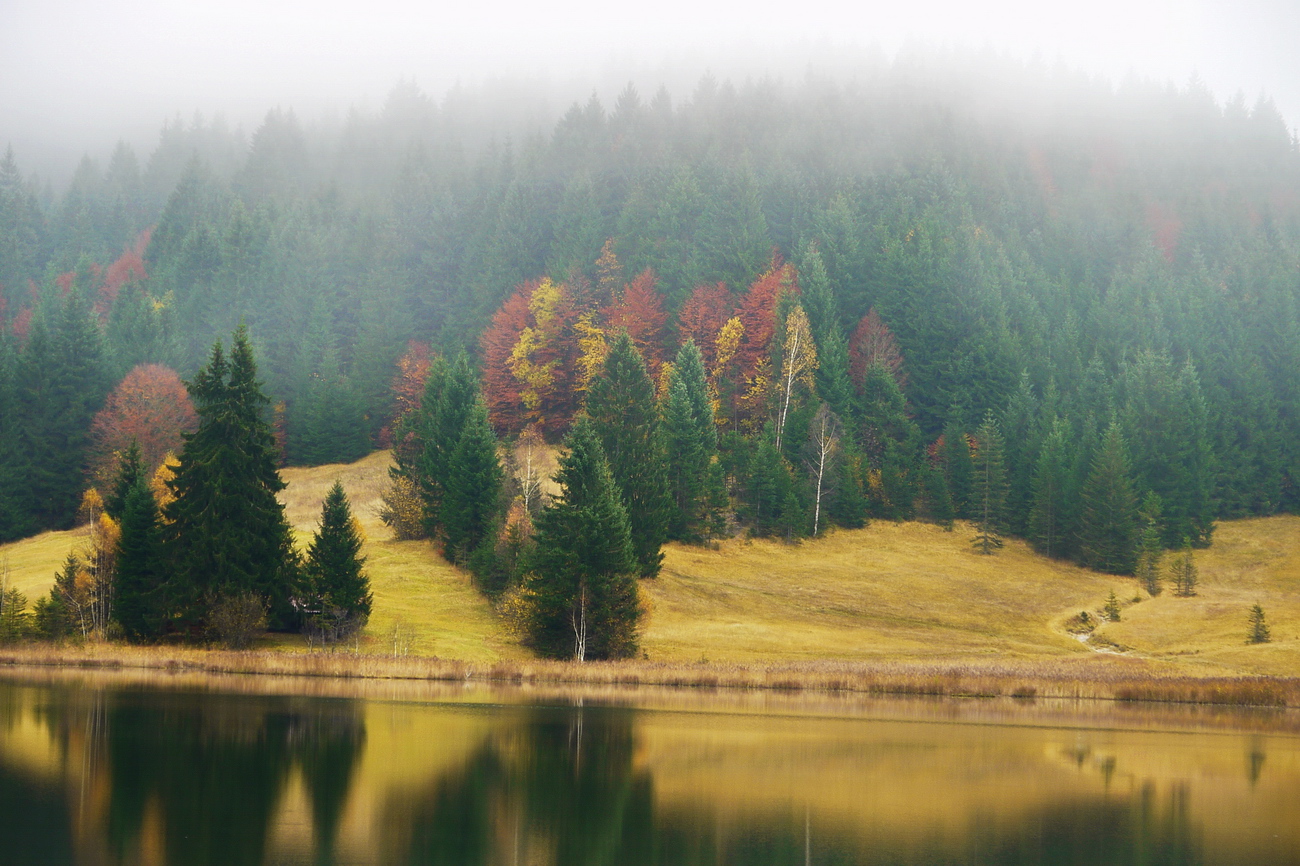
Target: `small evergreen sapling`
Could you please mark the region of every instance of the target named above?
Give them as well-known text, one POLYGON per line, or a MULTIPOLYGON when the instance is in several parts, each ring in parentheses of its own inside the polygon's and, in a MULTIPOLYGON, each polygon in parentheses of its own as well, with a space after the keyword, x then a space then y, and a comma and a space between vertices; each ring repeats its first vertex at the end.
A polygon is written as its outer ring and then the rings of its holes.
POLYGON ((1108 621, 1113 622, 1119 622, 1121 619, 1121 610, 1119 601, 1113 589, 1111 589, 1104 610, 1105 615, 1108 621))
POLYGON ((1255 644, 1271 642, 1271 634, 1265 618, 1265 613, 1260 604, 1256 603, 1251 609, 1249 619, 1250 628, 1248 638, 1248 643, 1255 644))
POLYGON ((1190 597, 1196 595, 1196 586, 1198 582, 1198 571, 1194 558, 1190 542, 1185 540, 1183 548, 1171 563, 1171 580, 1175 589, 1175 595, 1179 597, 1190 597))

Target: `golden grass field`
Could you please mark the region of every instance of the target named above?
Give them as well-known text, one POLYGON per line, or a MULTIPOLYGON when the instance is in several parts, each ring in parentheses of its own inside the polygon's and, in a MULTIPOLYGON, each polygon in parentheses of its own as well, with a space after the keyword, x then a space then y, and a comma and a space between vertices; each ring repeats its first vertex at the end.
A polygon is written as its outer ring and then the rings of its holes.
MULTIPOLYGON (((1054 670, 1095 677, 1140 670, 1167 676, 1224 677, 1246 674, 1300 676, 1300 517, 1283 516, 1220 523, 1211 549, 1196 552, 1201 584, 1195 598, 1146 597, 1134 579, 1102 575, 1037 556, 1023 542, 1011 541, 993 557, 974 553, 968 526, 948 532, 924 523, 879 523, 796 545, 734 538, 709 549, 669 545, 661 577, 641 583, 649 613, 641 645, 650 663, 785 666, 793 672, 808 664, 1012 666, 1046 676, 1054 670), (1099 627, 1099 640, 1087 646, 1065 631, 1065 622, 1081 610, 1099 611, 1112 587, 1125 604, 1122 621, 1099 627), (1272 644, 1247 645, 1247 612, 1256 601, 1263 605, 1273 632, 1272 644), (1098 653, 1109 641, 1124 651, 1117 656, 1098 653)), ((336 478, 343 483, 367 536, 366 550, 375 601, 372 619, 357 648, 365 654, 435 656, 476 664, 526 663, 530 656, 464 573, 444 562, 428 542, 394 542, 378 517, 378 496, 387 480, 388 454, 380 451, 352 465, 285 469, 287 514, 305 548, 325 494, 336 478)), ((10 580, 33 600, 51 586, 55 569, 81 537, 74 531, 45 534, 0 548, 0 565, 7 563, 10 580)), ((270 643, 283 649, 303 646, 297 639, 283 638, 270 643)))

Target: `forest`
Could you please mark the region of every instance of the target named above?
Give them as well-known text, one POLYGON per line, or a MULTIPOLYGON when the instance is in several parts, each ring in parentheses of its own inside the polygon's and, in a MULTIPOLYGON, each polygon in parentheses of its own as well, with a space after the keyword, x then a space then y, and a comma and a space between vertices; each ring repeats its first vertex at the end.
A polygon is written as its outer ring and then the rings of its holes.
MULTIPOLYGON (((980 550, 993 553, 1004 534, 1027 538, 1040 552, 1122 575, 1140 572, 1156 550, 1209 545, 1216 519, 1300 510, 1300 147, 1269 101, 1218 103, 1203 85, 1110 84, 1061 70, 1014 64, 961 68, 900 62, 857 79, 719 81, 706 74, 688 96, 627 86, 608 107, 594 94, 542 129, 528 130, 520 108, 429 96, 405 82, 375 111, 319 123, 276 108, 249 137, 218 120, 168 121, 147 158, 122 143, 109 156, 87 156, 62 192, 25 175, 11 149, 0 168, 0 541, 74 524, 92 483, 104 488, 132 439, 150 477, 198 426, 184 395, 212 364, 212 347, 239 327, 256 353, 268 400, 261 411, 282 463, 349 462, 378 447, 394 447, 393 528, 432 535, 494 595, 521 585, 520 546, 578 531, 531 498, 528 473, 495 455, 528 442, 567 443, 566 496, 616 485, 629 540, 617 570, 652 576, 663 540, 699 541, 740 532, 796 539, 870 520, 972 521, 980 550), (453 490, 452 458, 497 492, 453 490), (485 134, 483 118, 496 111, 500 136, 485 134)), ((593 635, 595 654, 621 654, 627 636, 593 635)))

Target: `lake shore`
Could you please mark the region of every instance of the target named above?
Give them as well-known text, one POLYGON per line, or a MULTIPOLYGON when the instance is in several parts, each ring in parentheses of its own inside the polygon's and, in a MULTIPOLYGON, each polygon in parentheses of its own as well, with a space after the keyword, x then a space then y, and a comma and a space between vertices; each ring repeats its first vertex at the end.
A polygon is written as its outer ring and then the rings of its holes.
POLYGON ((369 680, 390 680, 542 686, 649 687, 784 693, 818 692, 887 696, 1006 697, 1021 699, 1079 699, 1253 707, 1300 708, 1300 677, 1198 675, 1162 662, 1111 656, 1065 657, 1055 660, 947 659, 923 662, 863 662, 819 661, 748 664, 703 661, 689 664, 638 660, 584 663, 538 660, 479 663, 420 656, 391 656, 350 652, 236 651, 183 647, 137 647, 117 644, 63 645, 40 644, 0 647, 0 666, 44 667, 369 680))

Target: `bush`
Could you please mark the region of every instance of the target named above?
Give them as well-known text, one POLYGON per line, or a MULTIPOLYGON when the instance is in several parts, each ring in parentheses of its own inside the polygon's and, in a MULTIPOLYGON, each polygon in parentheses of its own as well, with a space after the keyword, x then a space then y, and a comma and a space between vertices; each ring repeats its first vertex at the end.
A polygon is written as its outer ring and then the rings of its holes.
POLYGON ((214 637, 229 648, 239 650, 246 649, 256 638, 266 630, 268 621, 268 607, 265 599, 252 592, 243 592, 235 594, 219 596, 210 607, 208 626, 214 637))
POLYGON ((330 606, 317 613, 308 615, 304 620, 303 631, 310 643, 326 646, 346 641, 361 631, 368 621, 368 614, 363 611, 350 611, 344 608, 330 606))

